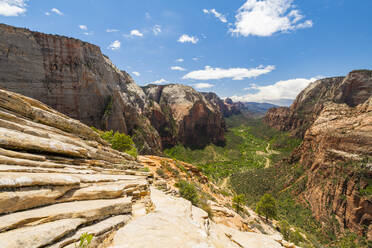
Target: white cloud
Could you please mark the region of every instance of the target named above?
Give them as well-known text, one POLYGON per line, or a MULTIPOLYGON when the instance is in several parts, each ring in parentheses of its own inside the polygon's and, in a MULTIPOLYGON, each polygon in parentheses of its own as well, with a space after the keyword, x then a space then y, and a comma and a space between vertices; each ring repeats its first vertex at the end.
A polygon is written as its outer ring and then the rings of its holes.
POLYGON ((106 32, 110 33, 113 32, 117 32, 120 30, 114 29, 106 29, 106 32))
POLYGON ((63 12, 62 12, 56 8, 52 8, 51 11, 52 12, 53 12, 59 15, 63 15, 63 12))
POLYGON ((303 22, 300 22, 304 17, 296 7, 296 6, 292 4, 294 0, 247 0, 245 4, 239 8, 236 18, 235 27, 230 29, 231 34, 241 35, 246 37, 250 35, 263 36, 270 36, 278 32, 288 32, 293 30, 312 27, 313 23, 310 19, 303 22))
POLYGON ((179 37, 178 42, 182 43, 186 43, 189 42, 195 44, 200 40, 196 37, 187 35, 188 34, 183 34, 183 35, 179 37))
POLYGON ((132 73, 137 76, 137 77, 141 75, 139 72, 135 71, 132 72, 132 73))
POLYGON ((217 68, 213 68, 207 65, 204 70, 198 70, 190 72, 183 77, 183 79, 209 80, 213 80, 227 78, 231 78, 234 80, 242 80, 245 78, 254 78, 259 76, 270 72, 275 69, 275 66, 271 65, 265 67, 261 66, 254 68, 231 68, 227 69, 217 68))
POLYGON ((26 6, 27 8, 26 1, 28 0, 0 0, 0 15, 7 16, 18 16, 25 13, 26 11, 26 6))
POLYGON ((85 25, 79 25, 79 28, 82 30, 88 30, 87 26, 85 25))
POLYGON ((197 61, 201 58, 195 57, 193 58, 192 59, 192 60, 197 61))
POLYGON ((133 36, 142 37, 143 36, 143 32, 142 34, 139 30, 135 29, 133 30, 132 31, 131 29, 130 36, 135 37, 133 36))
POLYGON ((150 84, 158 84, 169 83, 169 81, 168 81, 163 78, 160 79, 149 83, 150 84))
POLYGON ((275 104, 287 104, 294 100, 299 93, 311 83, 322 77, 314 77, 307 79, 303 78, 299 78, 281 81, 276 82, 275 84, 264 86, 258 86, 254 84, 244 90, 253 90, 257 92, 253 93, 249 93, 245 95, 241 96, 234 96, 230 97, 235 101, 254 102, 267 102, 275 104))
POLYGON ((222 22, 225 23, 227 23, 227 21, 226 17, 222 14, 218 12, 214 9, 206 10, 208 9, 203 9, 203 12, 206 14, 212 14, 222 22))
POLYGON ((155 25, 152 30, 155 36, 156 35, 157 35, 161 33, 162 31, 161 26, 159 25, 155 25))
POLYGON ((184 59, 180 58, 175 61, 177 62, 181 62, 179 63, 184 62, 184 59))
POLYGON ((95 33, 92 31, 88 32, 85 32, 82 34, 87 35, 93 35, 95 33))
POLYGON ((45 12, 45 15, 49 16, 50 14, 50 12, 45 12))
POLYGON ((145 14, 146 19, 151 19, 151 15, 147 12, 145 14))
POLYGON ((173 66, 172 65, 171 70, 180 71, 186 71, 186 69, 182 67, 178 66, 173 66))
POLYGON ((115 50, 119 49, 121 46, 121 42, 117 40, 113 41, 108 47, 108 49, 115 50))
POLYGON ((214 85, 209 83, 197 83, 192 85, 197 89, 203 89, 210 88, 214 87, 214 85))

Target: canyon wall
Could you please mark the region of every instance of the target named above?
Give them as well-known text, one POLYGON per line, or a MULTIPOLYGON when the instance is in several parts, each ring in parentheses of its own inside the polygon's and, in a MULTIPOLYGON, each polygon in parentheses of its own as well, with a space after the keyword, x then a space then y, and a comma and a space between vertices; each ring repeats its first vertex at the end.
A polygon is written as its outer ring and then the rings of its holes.
POLYGON ((303 143, 291 154, 290 163, 300 163, 306 171, 304 176, 300 180, 305 180, 305 186, 301 192, 297 192, 304 203, 308 203, 315 217, 327 226, 332 225, 332 220, 336 220, 338 224, 333 226, 336 232, 343 232, 348 228, 372 240, 372 196, 370 191, 372 179, 372 71, 362 70, 351 72, 345 77, 330 78, 316 81, 303 90, 289 108, 273 108, 266 114, 264 121, 269 125, 280 130, 290 131, 294 135, 303 136, 303 143))
MULTIPOLYGON (((37 99, 55 109, 90 126, 106 130, 113 130, 123 132, 132 136, 141 154, 160 154, 164 143, 165 147, 179 143, 193 147, 200 147, 209 143, 224 143, 224 121, 218 110, 212 109, 205 99, 195 91, 191 93, 197 97, 192 98, 189 109, 183 105, 183 100, 165 104, 178 113, 186 112, 180 115, 171 117, 168 113, 162 113, 164 109, 156 109, 153 102, 126 72, 119 70, 101 51, 99 47, 76 39, 55 35, 50 35, 11 26, 0 24, 0 87, 37 99), (172 127, 170 131, 175 133, 169 134, 168 127, 172 127)), ((186 87, 178 87, 176 94, 184 96, 189 94, 190 89, 186 87)), ((165 89, 175 88, 170 86, 165 89)))

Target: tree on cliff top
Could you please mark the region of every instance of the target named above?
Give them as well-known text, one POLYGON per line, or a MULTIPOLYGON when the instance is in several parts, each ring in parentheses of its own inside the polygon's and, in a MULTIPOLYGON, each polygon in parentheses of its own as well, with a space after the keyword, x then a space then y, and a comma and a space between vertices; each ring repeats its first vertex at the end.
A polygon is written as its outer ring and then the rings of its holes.
POLYGON ((260 201, 258 203, 256 208, 256 212, 260 215, 264 215, 266 219, 266 221, 270 218, 275 218, 277 215, 277 209, 276 202, 275 200, 271 194, 266 193, 265 195, 261 197, 260 201))

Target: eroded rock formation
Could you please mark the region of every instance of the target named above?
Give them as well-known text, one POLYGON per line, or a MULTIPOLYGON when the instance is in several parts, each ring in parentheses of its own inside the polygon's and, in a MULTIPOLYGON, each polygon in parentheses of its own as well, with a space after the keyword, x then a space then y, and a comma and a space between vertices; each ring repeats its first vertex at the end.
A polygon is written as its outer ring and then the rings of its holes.
MULTIPOLYGON (((143 166, 154 167, 165 162, 179 163, 185 177, 190 173, 207 188, 211 188, 206 177, 194 166, 169 159, 152 156, 140 157, 141 164, 127 154, 114 150, 89 127, 56 111, 36 100, 8 91, 0 90, 0 248, 22 248, 35 247, 72 248, 77 247, 82 234, 87 233, 93 236, 91 247, 103 248, 108 247, 183 247, 187 248, 200 247, 262 248, 271 247, 296 247, 293 245, 289 246, 273 228, 268 225, 273 235, 266 235, 253 232, 247 228, 247 223, 237 213, 214 202, 217 223, 211 220, 206 212, 194 206, 188 201, 177 196, 177 192, 172 196, 150 187, 155 179, 155 185, 159 185, 158 179, 153 177, 152 168, 145 170, 143 166)), ((256 223, 260 223, 260 218, 256 216, 256 223)), ((221 194, 218 199, 225 199, 221 194)))
POLYGON ((159 132, 165 146, 170 146, 174 145, 179 141, 188 146, 195 148, 201 148, 211 142, 215 144, 223 144, 225 141, 224 135, 225 129, 225 123, 222 115, 220 109, 207 100, 202 94, 190 87, 178 84, 172 84, 168 85, 149 85, 142 88, 151 101, 152 109, 152 114, 150 120, 153 125, 159 132))
POLYGON ((134 158, 126 154, 114 150, 89 127, 60 113, 33 99, 8 91, 0 90, 0 247, 8 248, 29 247, 63 247, 74 244, 84 232, 92 233, 95 237, 93 242, 100 243, 109 235, 130 220, 132 211, 132 205, 138 200, 149 202, 149 185, 151 173, 141 172, 142 165, 136 162, 134 158))
POLYGON ((280 130, 287 130, 298 136, 304 136, 302 145, 293 152, 290 163, 300 162, 307 172, 299 180, 305 180, 306 185, 299 195, 304 202, 308 202, 316 218, 329 227, 332 223, 332 219, 336 219, 339 226, 332 227, 336 232, 342 232, 348 228, 372 240, 372 196, 365 190, 371 186, 372 174, 372 71, 352 71, 345 78, 339 77, 319 80, 311 84, 299 94, 294 103, 288 108, 271 109, 264 118, 265 122, 280 130))

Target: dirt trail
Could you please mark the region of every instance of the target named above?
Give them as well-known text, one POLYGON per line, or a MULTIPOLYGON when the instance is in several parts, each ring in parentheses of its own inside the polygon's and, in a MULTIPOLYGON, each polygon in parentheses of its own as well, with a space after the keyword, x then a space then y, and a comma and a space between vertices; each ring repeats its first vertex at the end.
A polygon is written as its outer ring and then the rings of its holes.
POLYGON ((272 154, 279 154, 279 152, 274 150, 271 150, 270 147, 270 143, 268 143, 266 148, 266 152, 260 151, 256 151, 257 156, 258 155, 265 156, 266 161, 265 168, 271 167, 270 166, 271 160, 267 157, 270 156, 272 154))

